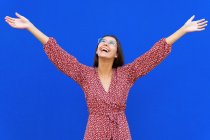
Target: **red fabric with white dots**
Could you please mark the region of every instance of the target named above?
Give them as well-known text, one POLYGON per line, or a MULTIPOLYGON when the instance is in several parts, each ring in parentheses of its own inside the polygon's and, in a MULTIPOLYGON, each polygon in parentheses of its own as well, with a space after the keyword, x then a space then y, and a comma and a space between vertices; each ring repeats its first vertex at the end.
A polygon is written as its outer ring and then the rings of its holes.
POLYGON ((89 114, 88 120, 84 137, 84 140, 111 140, 109 139, 118 140, 131 140, 131 136, 128 124, 125 113, 127 97, 130 89, 136 80, 150 71, 162 61, 171 51, 171 45, 167 44, 164 38, 155 43, 153 47, 148 51, 133 61, 133 62, 118 68, 113 69, 112 79, 109 88, 108 92, 106 92, 102 85, 96 68, 84 65, 77 61, 77 59, 65 51, 57 44, 55 39, 51 37, 45 45, 44 43, 44 49, 46 53, 50 60, 54 63, 56 67, 68 76, 74 80, 80 85, 84 92, 88 108, 89 114))

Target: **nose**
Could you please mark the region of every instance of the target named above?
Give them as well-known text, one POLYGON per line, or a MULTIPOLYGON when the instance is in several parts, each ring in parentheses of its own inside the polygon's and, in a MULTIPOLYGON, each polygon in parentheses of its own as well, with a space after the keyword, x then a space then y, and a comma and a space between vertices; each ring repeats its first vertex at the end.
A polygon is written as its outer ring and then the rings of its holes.
POLYGON ((107 45, 109 43, 105 42, 104 41, 104 45, 107 45))

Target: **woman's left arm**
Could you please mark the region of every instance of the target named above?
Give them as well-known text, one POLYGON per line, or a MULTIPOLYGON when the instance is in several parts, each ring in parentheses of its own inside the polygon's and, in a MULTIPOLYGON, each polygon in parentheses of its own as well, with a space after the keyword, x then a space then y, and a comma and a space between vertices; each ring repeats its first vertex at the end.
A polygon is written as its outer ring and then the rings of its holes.
POLYGON ((204 19, 202 19, 195 21, 192 20, 196 17, 193 15, 181 28, 174 33, 168 37, 167 36, 166 41, 167 43, 172 45, 172 44, 180 38, 187 33, 192 32, 198 31, 202 31, 205 30, 206 25, 207 27, 207 22, 209 22, 204 19))
POLYGON ((152 48, 142 55, 136 59, 131 63, 127 64, 120 68, 121 71, 125 73, 126 76, 127 74, 127 78, 130 83, 134 83, 135 81, 136 80, 142 76, 146 75, 149 72, 164 60, 166 57, 171 51, 172 44, 180 38, 185 34, 191 32, 204 30, 207 25, 207 21, 205 21, 205 19, 198 20, 196 21, 191 21, 193 20, 195 16, 192 16, 181 28, 167 38, 163 38, 154 44, 152 48))

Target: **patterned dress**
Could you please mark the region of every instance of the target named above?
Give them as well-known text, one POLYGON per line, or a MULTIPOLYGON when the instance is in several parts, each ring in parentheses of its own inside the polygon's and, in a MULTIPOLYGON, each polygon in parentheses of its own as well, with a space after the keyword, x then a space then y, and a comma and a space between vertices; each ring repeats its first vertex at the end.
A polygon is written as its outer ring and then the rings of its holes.
POLYGON ((149 72, 163 60, 171 51, 171 45, 167 44, 164 38, 155 43, 153 47, 148 51, 136 59, 132 63, 116 68, 114 67, 111 81, 108 92, 106 92, 100 80, 97 70, 97 68, 93 67, 87 66, 78 62, 76 58, 68 53, 59 46, 54 38, 50 37, 46 44, 44 44, 44 50, 51 61, 53 62, 56 67, 79 84, 84 92, 87 105, 89 113, 88 121, 86 126, 86 130, 84 136, 84 140, 131 140, 131 136, 128 124, 125 113, 126 106, 126 102, 128 95, 130 89, 136 80, 149 72))

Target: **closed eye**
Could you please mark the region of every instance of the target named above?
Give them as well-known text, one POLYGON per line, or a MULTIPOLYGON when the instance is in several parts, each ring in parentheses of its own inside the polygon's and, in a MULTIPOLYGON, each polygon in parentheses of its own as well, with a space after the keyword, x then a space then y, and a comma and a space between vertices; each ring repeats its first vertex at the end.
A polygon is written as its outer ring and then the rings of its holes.
POLYGON ((104 42, 102 43, 106 42, 103 38, 101 41, 102 42, 104 42))
POLYGON ((116 43, 112 41, 109 42, 110 45, 114 45, 116 43))

